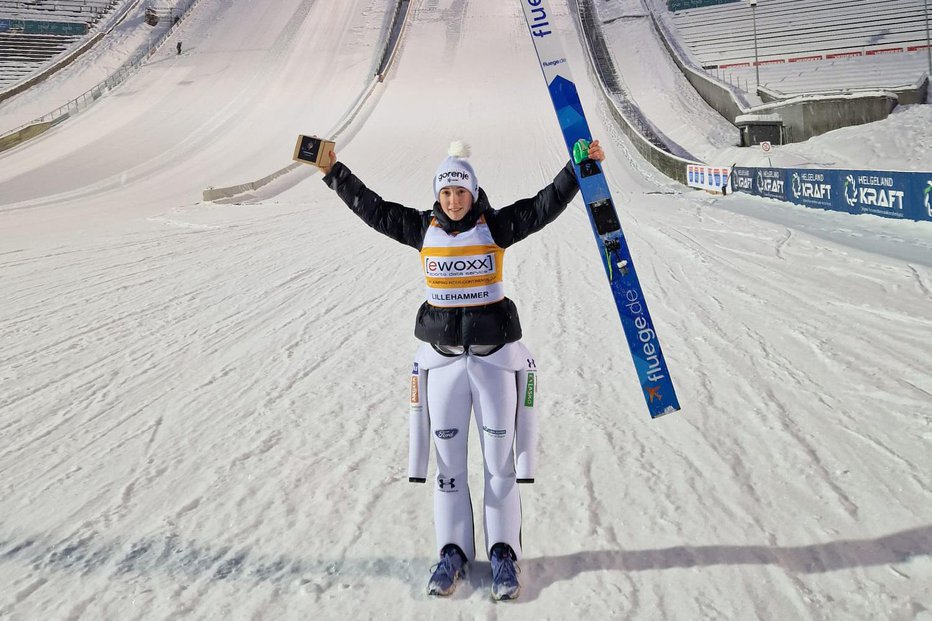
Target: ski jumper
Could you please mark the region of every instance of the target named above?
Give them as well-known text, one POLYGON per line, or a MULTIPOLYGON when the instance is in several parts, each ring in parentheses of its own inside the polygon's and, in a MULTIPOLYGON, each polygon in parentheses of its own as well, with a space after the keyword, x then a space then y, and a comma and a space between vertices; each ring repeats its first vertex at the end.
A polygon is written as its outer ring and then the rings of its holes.
POLYGON ((411 385, 409 479, 415 481, 426 481, 428 436, 433 440, 437 464, 434 504, 437 551, 450 543, 458 545, 470 561, 476 557, 471 499, 467 482, 467 443, 470 412, 474 413, 484 460, 485 480, 483 501, 486 553, 497 542, 507 543, 521 557, 521 508, 517 483, 533 481, 535 464, 536 416, 524 416, 536 406, 537 370, 532 354, 519 341, 522 334, 516 306, 504 293, 503 262, 506 248, 546 226, 562 213, 579 189, 570 163, 559 172, 554 181, 535 195, 498 210, 492 209, 481 187, 471 209, 459 222, 448 219, 437 201, 431 211, 419 211, 385 200, 364 185, 343 163, 337 162, 323 180, 371 228, 419 251, 426 284, 426 299, 417 312, 414 335, 423 342, 416 355, 411 385))

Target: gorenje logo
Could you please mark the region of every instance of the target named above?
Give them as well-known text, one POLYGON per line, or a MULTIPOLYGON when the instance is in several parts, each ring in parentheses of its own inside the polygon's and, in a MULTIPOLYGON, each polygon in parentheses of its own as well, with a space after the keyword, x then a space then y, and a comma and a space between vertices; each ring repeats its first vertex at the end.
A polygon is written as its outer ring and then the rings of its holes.
POLYGON ((447 171, 438 175, 437 180, 442 187, 443 182, 448 181, 454 182, 457 181, 469 181, 470 179, 468 172, 455 170, 453 171, 447 171))

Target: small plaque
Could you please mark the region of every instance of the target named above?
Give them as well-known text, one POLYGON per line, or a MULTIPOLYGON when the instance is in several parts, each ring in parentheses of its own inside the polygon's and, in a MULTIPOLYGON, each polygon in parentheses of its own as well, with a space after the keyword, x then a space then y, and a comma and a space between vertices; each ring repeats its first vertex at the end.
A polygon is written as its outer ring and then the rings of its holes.
POLYGON ((336 144, 332 141, 313 136, 299 135, 295 148, 293 160, 313 165, 319 167, 328 166, 332 163, 330 159, 330 153, 336 144))

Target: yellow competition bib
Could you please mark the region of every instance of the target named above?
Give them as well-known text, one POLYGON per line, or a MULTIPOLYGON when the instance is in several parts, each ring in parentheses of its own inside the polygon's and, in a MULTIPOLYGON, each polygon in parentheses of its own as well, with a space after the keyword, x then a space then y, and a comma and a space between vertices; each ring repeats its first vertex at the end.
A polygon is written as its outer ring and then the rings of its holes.
POLYGON ((496 245, 483 215, 471 230, 454 235, 447 234, 433 219, 425 237, 421 252, 421 262, 425 277, 428 303, 440 307, 460 307, 484 305, 504 299, 503 269, 504 249, 496 245))

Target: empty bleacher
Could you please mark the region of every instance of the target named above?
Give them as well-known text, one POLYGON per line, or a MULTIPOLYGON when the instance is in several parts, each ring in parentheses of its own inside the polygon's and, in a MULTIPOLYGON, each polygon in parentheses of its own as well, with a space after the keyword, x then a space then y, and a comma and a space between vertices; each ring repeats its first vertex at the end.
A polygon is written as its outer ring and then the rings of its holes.
POLYGON ((0 93, 24 81, 75 48, 87 37, 89 32, 123 0, 0 0, 0 93))
MULTIPOLYGON (((925 50, 887 56, 883 55, 815 61, 776 65, 764 65, 759 68, 761 85, 784 95, 817 94, 841 91, 886 90, 897 90, 904 87, 916 86, 928 69, 928 62, 925 50)), ((725 80, 751 91, 756 81, 755 69, 751 66, 712 71, 725 80)))
POLYGON ((0 90, 5 82, 13 83, 29 75, 35 68, 44 64, 50 59, 69 50, 82 37, 73 35, 69 36, 51 35, 28 35, 6 32, 0 34, 0 90))
POLYGON ((682 46, 693 57, 694 65, 749 92, 754 93, 758 72, 761 85, 783 94, 793 94, 900 87, 918 83, 927 72, 927 36, 923 0, 759 0, 755 10, 743 1, 673 12, 669 19, 682 46), (756 15, 758 63, 755 67, 754 32, 755 11, 756 15))
POLYGON ((94 24, 110 11, 117 0, 0 0, 0 19, 6 18, 10 19, 94 24))
POLYGON ((756 14, 758 57, 761 64, 772 64, 911 51, 926 49, 926 30, 923 0, 759 0, 757 8, 752 10, 745 2, 739 2, 674 12, 672 21, 680 39, 702 67, 709 69, 754 64, 754 18, 756 14))

